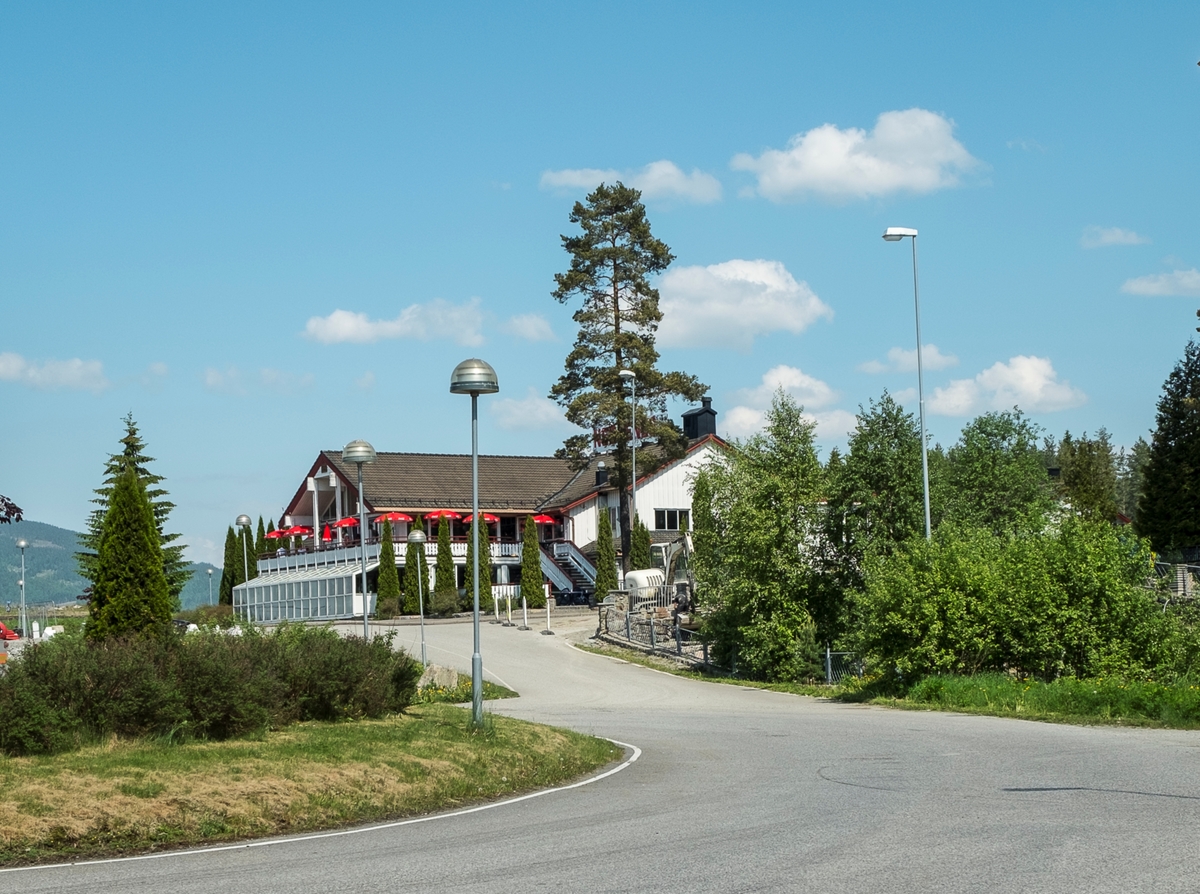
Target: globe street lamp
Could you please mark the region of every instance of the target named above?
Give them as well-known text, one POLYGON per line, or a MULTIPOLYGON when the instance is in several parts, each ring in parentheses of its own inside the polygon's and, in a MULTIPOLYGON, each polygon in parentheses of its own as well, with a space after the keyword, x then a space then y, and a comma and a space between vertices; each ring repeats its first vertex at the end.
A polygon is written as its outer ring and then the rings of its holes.
POLYGON ((407 542, 418 547, 420 554, 417 560, 416 575, 418 588, 421 642, 421 658, 423 666, 427 666, 427 662, 423 605, 423 575, 421 565, 421 561, 424 557, 427 539, 424 531, 414 527, 407 536, 407 542))
POLYGON ((207 571, 208 581, 208 591, 209 599, 208 604, 211 605, 212 603, 212 579, 213 569, 209 568, 207 571))
POLYGON ((911 237, 912 243, 914 286, 914 299, 916 323, 919 410, 921 436, 925 532, 927 540, 931 538, 930 500, 927 454, 927 444, 923 382, 922 343, 920 321, 917 252, 917 239, 918 233, 916 229, 900 227, 888 227, 883 234, 884 241, 895 242, 911 237))
POLYGON ((636 443, 637 439, 636 428, 636 375, 633 370, 623 369, 618 372, 620 377, 629 381, 631 386, 631 394, 632 408, 630 432, 631 436, 631 495, 632 511, 630 521, 631 529, 635 526, 638 517, 636 499, 636 443))
POLYGON ((358 471, 358 497, 360 513, 360 541, 363 597, 363 618, 364 640, 369 639, 369 608, 367 591, 366 528, 365 501, 363 490, 363 463, 373 463, 376 459, 376 452, 372 445, 363 440, 356 440, 349 443, 344 447, 342 456, 343 462, 356 464, 358 471))
POLYGON ((23 638, 28 636, 26 629, 27 625, 26 610, 25 583, 25 550, 28 545, 27 541, 21 539, 17 543, 21 553, 20 605, 19 606, 19 625, 21 632, 23 638))
POLYGON ((248 515, 242 514, 237 517, 235 524, 244 529, 242 535, 244 562, 244 583, 249 583, 248 564, 247 541, 249 538, 249 528, 252 522, 248 515))
POLYGON ((482 661, 480 653, 479 586, 479 555, 478 534, 479 526, 477 398, 479 394, 491 394, 500 391, 495 370, 487 363, 475 357, 461 362, 454 370, 451 377, 450 390, 452 394, 469 394, 471 398, 472 454, 472 527, 473 625, 474 649, 472 657, 472 725, 477 728, 482 725, 482 661))

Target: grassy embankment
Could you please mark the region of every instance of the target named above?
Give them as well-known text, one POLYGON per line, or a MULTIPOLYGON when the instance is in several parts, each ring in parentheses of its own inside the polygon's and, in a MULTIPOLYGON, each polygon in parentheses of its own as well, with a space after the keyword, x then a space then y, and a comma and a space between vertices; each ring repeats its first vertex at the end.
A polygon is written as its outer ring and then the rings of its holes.
POLYGON ((0 840, 0 864, 66 860, 208 844, 227 840, 315 830, 443 810, 567 782, 619 758, 621 749, 601 739, 489 714, 481 731, 471 731, 464 709, 438 703, 413 706, 406 714, 381 720, 344 723, 302 723, 256 739, 174 745, 164 742, 113 741, 57 756, 0 759, 0 840))
POLYGON ((1066 678, 1045 683, 998 674, 963 677, 930 677, 916 683, 902 695, 888 693, 870 681, 851 680, 841 685, 798 683, 768 683, 680 668, 675 662, 611 645, 579 645, 587 651, 603 654, 689 678, 830 699, 912 710, 937 710, 1083 725, 1095 724, 1184 729, 1200 729, 1200 685, 1187 681, 1171 684, 1115 679, 1081 680, 1066 678))

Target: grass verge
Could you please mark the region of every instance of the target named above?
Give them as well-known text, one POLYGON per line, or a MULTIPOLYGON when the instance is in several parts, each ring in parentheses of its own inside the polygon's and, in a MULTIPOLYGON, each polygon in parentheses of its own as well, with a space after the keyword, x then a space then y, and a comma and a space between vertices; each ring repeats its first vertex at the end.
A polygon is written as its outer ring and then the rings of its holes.
POLYGON ((621 749, 602 739, 489 714, 482 730, 470 729, 468 712, 442 703, 411 707, 406 715, 348 723, 303 723, 251 740, 171 745, 166 743, 117 741, 51 757, 0 758, 0 801, 10 808, 0 813, 0 865, 67 860, 209 844, 226 840, 310 831, 443 810, 563 783, 618 759, 621 749))

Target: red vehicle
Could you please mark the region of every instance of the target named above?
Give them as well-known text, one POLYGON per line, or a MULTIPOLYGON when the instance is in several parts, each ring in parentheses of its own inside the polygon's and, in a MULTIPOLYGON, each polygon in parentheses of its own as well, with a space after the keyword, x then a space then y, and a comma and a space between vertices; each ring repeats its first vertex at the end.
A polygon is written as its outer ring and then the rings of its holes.
POLYGON ((0 621, 0 640, 12 641, 20 639, 19 635, 0 621))

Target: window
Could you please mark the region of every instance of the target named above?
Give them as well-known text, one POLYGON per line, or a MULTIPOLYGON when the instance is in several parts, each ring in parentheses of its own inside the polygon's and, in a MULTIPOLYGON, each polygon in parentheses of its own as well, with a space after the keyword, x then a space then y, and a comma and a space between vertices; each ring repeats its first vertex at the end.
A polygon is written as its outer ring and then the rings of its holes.
POLYGON ((619 531, 618 508, 609 506, 607 510, 609 515, 610 528, 614 533, 618 533, 619 531))
POLYGON ((655 530, 689 530, 689 509, 655 509, 655 530))

